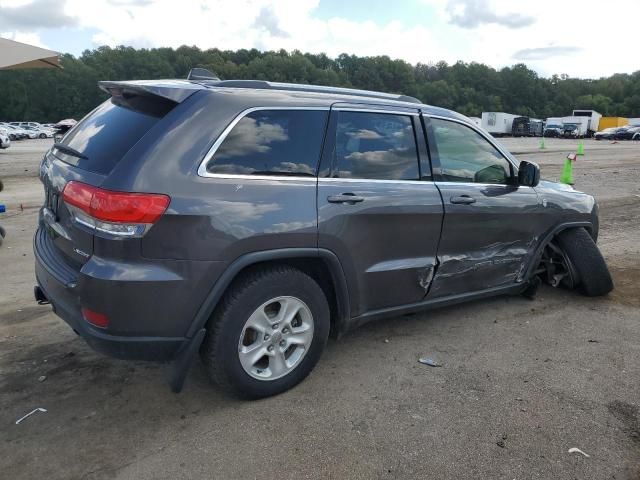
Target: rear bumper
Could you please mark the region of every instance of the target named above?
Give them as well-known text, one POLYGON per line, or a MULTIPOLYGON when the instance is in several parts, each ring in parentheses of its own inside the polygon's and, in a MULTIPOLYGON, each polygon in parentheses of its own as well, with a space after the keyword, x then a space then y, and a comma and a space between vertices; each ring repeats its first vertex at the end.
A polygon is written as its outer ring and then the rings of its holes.
POLYGON ((41 235, 37 233, 34 240, 35 270, 37 283, 47 299, 51 304, 54 312, 61 318, 95 350, 109 356, 122 359, 139 360, 164 361, 173 359, 185 342, 185 337, 128 336, 111 334, 90 324, 84 320, 81 311, 81 297, 79 283, 79 275, 73 276, 73 271, 65 267, 44 242, 41 235))

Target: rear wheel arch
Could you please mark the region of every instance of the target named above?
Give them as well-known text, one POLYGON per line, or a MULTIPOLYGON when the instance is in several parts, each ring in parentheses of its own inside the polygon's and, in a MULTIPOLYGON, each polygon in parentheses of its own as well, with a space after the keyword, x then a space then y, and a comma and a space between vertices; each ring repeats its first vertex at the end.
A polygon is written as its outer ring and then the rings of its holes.
POLYGON ((311 248, 287 248, 283 249, 249 253, 240 257, 230 264, 215 284, 198 311, 187 334, 189 338, 196 334, 200 329, 204 328, 214 312, 216 307, 227 291, 248 274, 260 269, 267 268, 277 265, 286 265, 297 269, 310 276, 322 288, 331 309, 331 337, 338 337, 346 331, 350 317, 350 303, 346 280, 341 264, 336 255, 328 250, 311 248))

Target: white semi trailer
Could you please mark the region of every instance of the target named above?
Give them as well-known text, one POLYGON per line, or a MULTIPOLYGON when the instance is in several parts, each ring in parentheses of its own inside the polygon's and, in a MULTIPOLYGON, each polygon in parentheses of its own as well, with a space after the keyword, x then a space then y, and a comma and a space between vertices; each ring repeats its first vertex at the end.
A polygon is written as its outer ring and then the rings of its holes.
POLYGON ((601 114, 594 110, 573 110, 572 116, 577 117, 585 117, 589 119, 587 129, 585 135, 590 137, 594 135, 599 129, 599 123, 602 116, 601 114))
POLYGON ((590 118, 585 116, 570 116, 562 118, 562 124, 564 128, 568 125, 577 125, 578 129, 578 137, 583 137, 588 136, 589 130, 590 118))
POLYGON ((504 136, 512 134, 512 130, 513 120, 519 116, 502 112, 482 112, 481 123, 482 128, 494 136, 504 136))

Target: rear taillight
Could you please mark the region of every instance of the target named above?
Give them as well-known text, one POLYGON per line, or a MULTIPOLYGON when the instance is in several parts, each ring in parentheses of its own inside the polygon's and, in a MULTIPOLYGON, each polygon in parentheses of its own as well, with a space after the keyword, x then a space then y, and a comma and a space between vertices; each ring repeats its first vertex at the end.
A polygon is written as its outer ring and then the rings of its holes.
POLYGON ((107 190, 75 181, 69 181, 62 192, 62 197, 72 214, 75 221, 87 227, 112 235, 123 237, 140 237, 159 219, 166 210, 170 202, 170 197, 162 194, 120 192, 107 190))
POLYGON ((89 323, 97 327, 102 328, 107 328, 109 324, 109 319, 105 314, 97 312, 87 308, 82 307, 81 310, 84 319, 89 323))

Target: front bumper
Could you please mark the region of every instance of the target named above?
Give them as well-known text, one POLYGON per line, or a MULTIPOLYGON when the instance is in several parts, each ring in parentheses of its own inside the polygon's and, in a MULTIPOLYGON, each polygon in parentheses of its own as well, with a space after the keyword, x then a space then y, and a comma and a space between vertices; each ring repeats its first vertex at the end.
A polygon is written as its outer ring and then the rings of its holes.
POLYGON ((37 283, 45 297, 51 304, 54 312, 61 318, 95 350, 109 356, 122 359, 162 361, 173 359, 185 342, 185 337, 165 337, 113 335, 93 326, 84 320, 81 312, 80 297, 78 283, 78 273, 66 266, 61 261, 46 243, 43 235, 39 230, 34 238, 35 270, 37 283))

